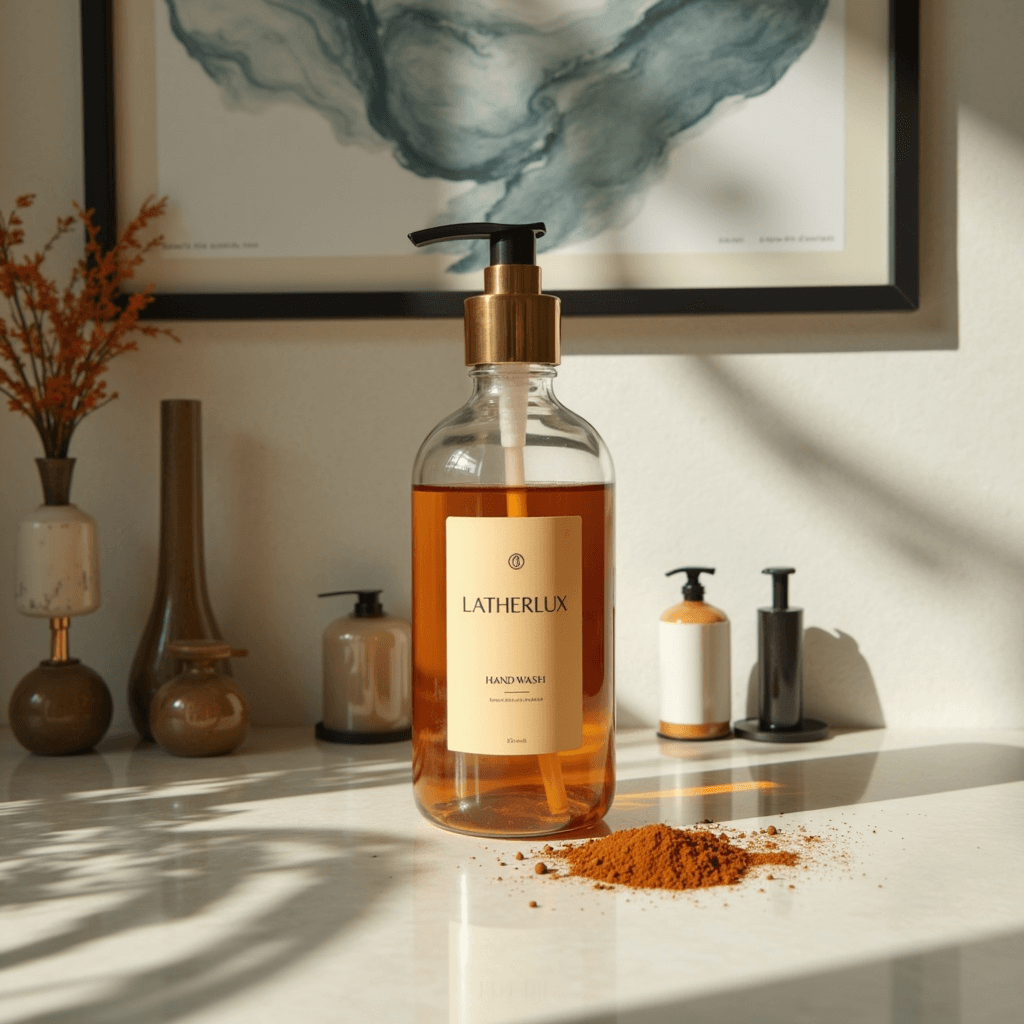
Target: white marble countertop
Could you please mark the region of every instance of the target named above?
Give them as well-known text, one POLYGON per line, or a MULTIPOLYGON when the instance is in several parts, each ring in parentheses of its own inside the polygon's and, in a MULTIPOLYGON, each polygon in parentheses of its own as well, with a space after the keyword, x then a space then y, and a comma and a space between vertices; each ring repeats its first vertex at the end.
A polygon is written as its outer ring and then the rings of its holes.
POLYGON ((733 739, 692 745, 659 741, 650 730, 626 731, 619 736, 618 797, 605 823, 613 830, 659 821, 686 827, 707 817, 745 830, 774 824, 793 837, 801 827, 827 838, 824 857, 731 887, 684 894, 595 889, 579 879, 537 877, 528 858, 542 843, 474 839, 440 831, 418 816, 411 793, 408 744, 353 748, 315 742, 310 729, 258 729, 236 755, 219 759, 181 760, 125 736, 106 739, 97 754, 55 759, 27 755, 0 729, 0 1021, 82 1024, 363 1021, 476 1024, 529 1021, 648 1024, 664 1021, 1018 1022, 1024 1012, 1024 732, 849 732, 806 746, 767 746, 733 739))

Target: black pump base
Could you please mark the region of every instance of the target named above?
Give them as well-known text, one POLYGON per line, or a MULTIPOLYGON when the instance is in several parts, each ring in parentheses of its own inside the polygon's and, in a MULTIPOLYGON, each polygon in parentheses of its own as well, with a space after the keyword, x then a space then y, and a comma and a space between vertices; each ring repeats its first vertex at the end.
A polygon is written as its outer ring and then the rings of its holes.
POLYGON ((826 722, 812 719, 804 719, 795 727, 787 729, 763 729, 759 718, 751 718, 735 722, 733 726, 734 734, 739 738, 772 743, 793 743, 817 741, 827 738, 829 727, 826 722))
POLYGON ((361 744, 374 744, 406 741, 411 739, 411 727, 404 729, 386 732, 365 732, 336 730, 326 727, 322 721, 315 725, 315 734, 317 739, 324 741, 336 743, 361 744))

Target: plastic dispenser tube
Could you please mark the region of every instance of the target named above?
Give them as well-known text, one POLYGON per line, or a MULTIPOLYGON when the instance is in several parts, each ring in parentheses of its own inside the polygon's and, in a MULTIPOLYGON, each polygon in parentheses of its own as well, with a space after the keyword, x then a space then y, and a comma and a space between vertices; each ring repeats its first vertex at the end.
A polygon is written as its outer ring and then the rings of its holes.
MULTIPOLYGON (((510 518, 528 516, 525 470, 525 450, 528 403, 529 368, 513 364, 504 364, 501 369, 501 392, 499 398, 499 420, 501 444, 504 451, 507 494, 507 513, 510 518)), ((568 798, 557 754, 538 754, 538 759, 549 809, 553 815, 563 814, 568 808, 568 798)))

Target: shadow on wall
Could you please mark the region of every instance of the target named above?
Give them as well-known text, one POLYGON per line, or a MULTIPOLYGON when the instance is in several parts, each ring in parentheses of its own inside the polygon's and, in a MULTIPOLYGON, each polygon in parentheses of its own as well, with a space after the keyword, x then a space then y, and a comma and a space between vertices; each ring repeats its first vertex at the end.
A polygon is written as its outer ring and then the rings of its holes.
POLYGON ((226 638, 243 637, 252 657, 234 670, 249 694, 257 720, 283 723, 292 721, 293 694, 273 681, 287 679, 296 673, 281 654, 288 647, 280 625, 286 618, 282 588, 275 583, 288 573, 274 539, 272 516, 275 482, 285 476, 280 453, 262 439, 240 430, 231 440, 229 457, 231 502, 233 507, 245 513, 231 516, 237 527, 233 532, 229 576, 233 584, 222 600, 225 611, 220 623, 226 638))
POLYGON ((617 694, 615 711, 616 717, 616 728, 619 729, 649 727, 649 723, 646 719, 627 704, 626 705, 617 694))
MULTIPOLYGON (((815 626, 804 631, 803 713, 805 717, 822 719, 834 727, 879 728, 886 724, 872 671, 853 636, 836 629, 834 634, 815 626)), ((758 666, 755 661, 749 673, 746 709, 746 717, 757 717, 759 710, 758 666)))
POLYGON ((1024 47, 1024 12, 1018 0, 961 0, 958 22, 960 41, 958 49, 960 102, 1005 131, 1020 138, 1024 138, 1024 79, 1019 70, 1021 52, 1024 47))
MULTIPOLYGON (((888 479, 830 445, 826 446, 795 421, 785 410, 717 359, 702 358, 686 361, 687 372, 697 376, 703 388, 714 395, 722 406, 772 457, 836 516, 889 549, 892 555, 913 566, 937 584, 969 584, 972 578, 1010 575, 1011 599, 1005 606, 1017 620, 1017 635, 1024 638, 1024 557, 1002 540, 966 523, 958 513, 925 500, 906 483, 888 479)), ((856 642, 840 633, 830 650, 825 647, 832 635, 819 631, 823 636, 814 638, 813 686, 817 691, 825 683, 820 668, 833 654, 839 658, 835 671, 867 692, 863 677, 871 678, 868 666, 855 667, 856 642)), ((837 705, 842 712, 867 713, 872 705, 861 694, 853 703, 837 705)), ((1024 646, 1019 650, 1019 661, 1024 669, 1024 646)))
POLYGON ((804 631, 804 711, 807 716, 823 719, 834 726, 876 728, 886 725, 873 674, 855 639, 838 629, 833 633, 813 627, 804 631))

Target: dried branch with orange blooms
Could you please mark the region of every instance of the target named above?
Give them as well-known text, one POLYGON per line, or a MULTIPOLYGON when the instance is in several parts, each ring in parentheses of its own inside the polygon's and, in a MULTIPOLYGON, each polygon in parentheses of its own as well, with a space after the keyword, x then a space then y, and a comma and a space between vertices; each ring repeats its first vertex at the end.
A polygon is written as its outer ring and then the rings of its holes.
POLYGON ((162 244, 162 235, 141 240, 146 227, 165 212, 166 199, 146 199, 135 219, 124 228, 112 249, 103 250, 92 212, 75 205, 76 215, 58 219, 56 229, 40 252, 17 254, 24 245, 24 225, 19 211, 32 207, 35 195, 19 195, 11 212, 0 214, 0 293, 7 301, 7 317, 0 311, 0 393, 7 398, 10 410, 24 413, 34 422, 48 458, 66 458, 71 436, 82 419, 119 396, 108 392, 105 376, 109 362, 118 355, 137 349, 136 337, 163 335, 179 341, 171 331, 139 321, 140 312, 152 301, 152 285, 133 293, 121 293, 121 286, 132 277, 147 255, 162 244), (75 264, 68 286, 63 290, 42 272, 43 261, 59 240, 72 231, 77 221, 85 227, 85 255, 75 264))

